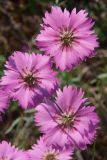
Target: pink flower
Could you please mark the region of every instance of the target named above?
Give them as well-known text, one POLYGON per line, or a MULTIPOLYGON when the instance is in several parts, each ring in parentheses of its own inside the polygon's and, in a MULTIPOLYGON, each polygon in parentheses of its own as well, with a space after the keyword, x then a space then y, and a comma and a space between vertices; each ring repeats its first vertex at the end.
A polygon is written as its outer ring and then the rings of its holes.
POLYGON ((87 17, 88 13, 84 10, 82 10, 77 13, 76 14, 76 9, 73 9, 71 13, 69 13, 65 8, 63 13, 60 7, 52 7, 52 9, 51 13, 46 12, 45 14, 45 18, 43 18, 43 22, 42 29, 36 39, 37 44, 40 49, 53 58, 55 62, 57 67, 59 67, 62 71, 66 70, 71 69, 84 60, 88 57, 92 57, 95 53, 95 48, 98 47, 97 37, 92 29, 92 28, 94 24, 91 19, 87 17))
POLYGON ((0 144, 0 160, 27 160, 27 157, 23 151, 19 150, 13 146, 11 146, 11 144, 5 141, 2 141, 0 144))
POLYGON ((14 52, 14 54, 13 55, 9 57, 9 59, 5 65, 6 69, 3 76, 0 84, 6 86, 10 92, 11 97, 19 101, 20 105, 24 108, 34 107, 43 100, 44 97, 49 95, 53 91, 56 89, 57 83, 58 81, 56 77, 55 78, 56 74, 51 68, 51 66, 50 61, 48 56, 47 56, 32 54, 18 52, 14 52))
POLYGON ((34 145, 31 150, 28 151, 28 154, 29 160, 69 160, 71 159, 72 151, 73 150, 67 149, 62 149, 57 146, 48 146, 45 141, 44 138, 39 138, 41 139, 37 142, 38 143, 34 145))
POLYGON ((37 112, 35 116, 35 121, 40 128, 41 132, 45 133, 45 138, 47 139, 47 143, 50 144, 57 144, 61 146, 68 145, 72 145, 80 149, 85 149, 87 145, 87 144, 91 144, 96 134, 96 130, 98 126, 99 119, 96 113, 94 112, 95 108, 94 106, 86 106, 85 104, 86 98, 84 98, 84 93, 82 89, 78 89, 75 87, 69 86, 65 86, 62 92, 60 89, 57 91, 57 95, 56 100, 53 104, 52 102, 43 103, 37 106, 37 112))

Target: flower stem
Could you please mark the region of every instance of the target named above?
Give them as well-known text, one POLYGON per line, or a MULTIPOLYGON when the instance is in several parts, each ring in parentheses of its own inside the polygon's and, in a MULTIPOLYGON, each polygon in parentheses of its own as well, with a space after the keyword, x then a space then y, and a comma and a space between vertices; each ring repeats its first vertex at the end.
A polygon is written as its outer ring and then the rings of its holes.
POLYGON ((59 1, 60 0, 55 0, 56 5, 58 5, 59 1))
POLYGON ((93 155, 92 160, 95 160, 95 152, 96 142, 94 142, 93 147, 93 155))

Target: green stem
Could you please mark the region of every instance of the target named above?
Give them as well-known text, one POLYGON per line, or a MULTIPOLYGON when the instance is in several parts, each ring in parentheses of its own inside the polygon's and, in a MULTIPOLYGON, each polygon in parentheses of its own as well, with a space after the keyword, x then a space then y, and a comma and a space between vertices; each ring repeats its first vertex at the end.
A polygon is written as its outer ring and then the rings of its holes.
POLYGON ((60 0, 55 0, 56 5, 58 5, 59 1, 60 0))
POLYGON ((93 147, 93 155, 92 160, 95 160, 95 152, 96 146, 96 142, 94 142, 93 147))

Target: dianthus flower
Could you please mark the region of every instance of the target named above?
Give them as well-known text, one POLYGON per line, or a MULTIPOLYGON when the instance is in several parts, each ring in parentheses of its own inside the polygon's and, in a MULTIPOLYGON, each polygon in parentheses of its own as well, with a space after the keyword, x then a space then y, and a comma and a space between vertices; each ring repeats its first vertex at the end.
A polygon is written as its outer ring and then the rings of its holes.
POLYGON ((71 13, 65 9, 64 8, 64 12, 62 11, 60 7, 52 7, 51 13, 47 12, 45 14, 45 18, 43 18, 42 30, 40 32, 36 39, 36 42, 39 48, 47 54, 53 57, 54 61, 59 69, 63 71, 65 70, 69 70, 71 69, 84 60, 88 57, 92 57, 95 53, 95 48, 99 47, 98 46, 97 37, 92 28, 94 24, 92 21, 93 20, 86 15, 88 15, 86 11, 85 10, 81 10, 78 12, 76 12, 76 9, 73 9, 71 13))
POLYGON ((5 141, 2 141, 0 144, 0 160, 27 160, 27 156, 26 155, 23 151, 19 150, 13 146, 11 146, 11 144, 5 141))
POLYGON ((80 149, 85 149, 87 145, 87 144, 91 144, 96 135, 96 131, 98 127, 99 118, 98 117, 96 113, 94 112, 95 108, 94 106, 85 106, 86 98, 84 98, 84 93, 82 89, 78 89, 75 87, 69 86, 65 86, 62 92, 60 89, 57 91, 57 95, 56 99, 54 103, 51 102, 43 103, 37 106, 37 112, 35 116, 35 121, 38 126, 40 126, 41 133, 45 133, 45 137, 47 141, 47 143, 52 144, 57 144, 61 146, 68 145, 72 145, 80 149))
POLYGON ((35 107, 38 103, 42 101, 44 97, 51 93, 51 92, 55 90, 58 81, 56 77, 56 72, 54 72, 51 68, 51 66, 50 61, 48 56, 39 55, 33 54, 24 53, 20 52, 14 52, 14 54, 13 55, 9 57, 9 59, 5 65, 6 69, 4 72, 4 76, 2 77, 1 84, 2 85, 6 86, 10 92, 11 97, 14 99, 19 101, 20 105, 24 108, 35 107))
POLYGON ((61 149, 60 147, 56 146, 48 146, 44 139, 45 138, 40 138, 40 140, 38 140, 37 144, 34 145, 31 150, 28 151, 28 154, 29 160, 64 160, 62 159, 67 160, 71 160, 72 150, 68 149, 61 149))

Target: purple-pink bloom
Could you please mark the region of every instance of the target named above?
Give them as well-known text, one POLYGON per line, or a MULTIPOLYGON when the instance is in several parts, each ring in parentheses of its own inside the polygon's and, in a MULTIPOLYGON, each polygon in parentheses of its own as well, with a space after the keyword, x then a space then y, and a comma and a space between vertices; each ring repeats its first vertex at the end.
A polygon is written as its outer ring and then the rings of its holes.
POLYGON ((36 109, 37 109, 37 113, 35 115, 35 121, 38 126, 40 126, 41 133, 45 133, 45 137, 47 141, 48 144, 57 144, 61 146, 68 145, 72 145, 80 149, 85 149, 87 145, 92 143, 96 135, 96 131, 98 127, 99 120, 98 115, 94 112, 95 108, 94 106, 85 106, 86 98, 84 98, 84 93, 82 90, 72 86, 65 86, 63 90, 63 91, 59 89, 57 92, 57 96, 55 102, 50 102, 39 104, 36 109))
POLYGON ((53 58, 56 65, 62 71, 71 69, 84 60, 89 57, 91 57, 95 55, 95 48, 98 47, 97 37, 94 31, 92 28, 94 24, 92 21, 92 19, 87 16, 88 14, 85 10, 81 10, 78 12, 76 12, 76 9, 73 9, 71 13, 65 9, 62 11, 60 7, 52 7, 51 13, 47 12, 45 14, 45 18, 43 18, 43 19, 42 29, 36 39, 37 44, 40 49, 53 58))
POLYGON ((49 95, 50 94, 56 89, 58 80, 56 77, 56 72, 55 72, 51 69, 51 65, 49 57, 44 55, 37 55, 33 53, 31 54, 19 52, 14 52, 14 54, 13 55, 9 57, 9 59, 5 65, 6 69, 4 72, 4 76, 2 77, 1 84, 2 85, 6 86, 6 88, 8 88, 10 96, 14 99, 19 101, 19 104, 24 108, 35 107, 38 103, 42 102, 42 101, 44 97, 49 95))
POLYGON ((28 154, 29 160, 71 160, 72 157, 71 156, 73 152, 72 150, 68 148, 69 149, 64 148, 62 149, 57 146, 48 146, 45 140, 44 141, 44 137, 41 137, 40 140, 37 141, 37 144, 34 144, 32 148, 32 149, 27 152, 28 154))
POLYGON ((25 153, 23 152, 25 151, 19 150, 13 146, 11 146, 11 144, 5 141, 2 141, 0 144, 0 160, 27 160, 27 157, 25 153))

